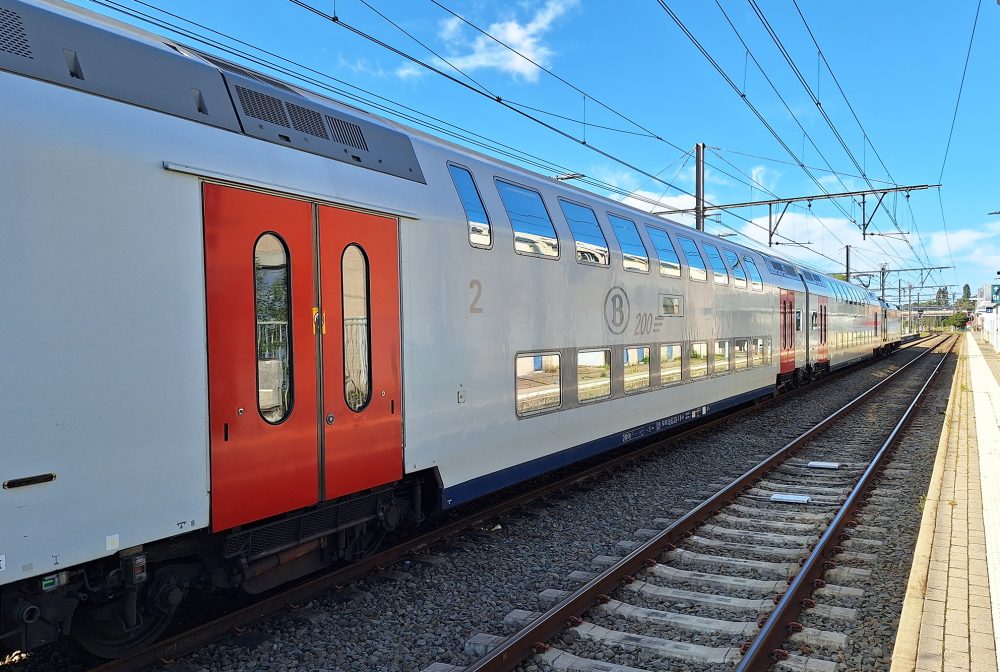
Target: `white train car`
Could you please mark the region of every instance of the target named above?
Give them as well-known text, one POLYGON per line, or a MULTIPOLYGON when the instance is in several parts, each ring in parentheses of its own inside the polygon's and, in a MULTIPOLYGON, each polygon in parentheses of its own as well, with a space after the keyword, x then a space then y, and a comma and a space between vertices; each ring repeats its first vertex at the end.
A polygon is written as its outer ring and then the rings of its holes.
POLYGON ((99 656, 119 656, 159 636, 188 589, 234 588, 258 592, 338 560, 355 558, 376 547, 385 530, 582 459, 799 383, 894 344, 898 329, 879 341, 867 325, 879 313, 871 298, 853 286, 517 168, 69 5, 0 0, 0 199, 4 204, 5 261, 0 267, 0 338, 9 352, 0 369, 0 645, 29 650, 69 634, 99 656))

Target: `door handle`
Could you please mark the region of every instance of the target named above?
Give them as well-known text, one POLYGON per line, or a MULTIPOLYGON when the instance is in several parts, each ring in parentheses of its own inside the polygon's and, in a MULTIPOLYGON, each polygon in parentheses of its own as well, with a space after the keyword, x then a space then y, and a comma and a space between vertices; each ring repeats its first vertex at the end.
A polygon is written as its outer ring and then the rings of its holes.
POLYGON ((314 306, 312 309, 312 334, 316 335, 318 326, 320 328, 321 334, 326 335, 325 315, 325 311, 321 312, 319 307, 314 306))
POLYGON ((333 425, 335 421, 335 417, 333 413, 328 413, 325 418, 326 424, 329 425, 333 425))

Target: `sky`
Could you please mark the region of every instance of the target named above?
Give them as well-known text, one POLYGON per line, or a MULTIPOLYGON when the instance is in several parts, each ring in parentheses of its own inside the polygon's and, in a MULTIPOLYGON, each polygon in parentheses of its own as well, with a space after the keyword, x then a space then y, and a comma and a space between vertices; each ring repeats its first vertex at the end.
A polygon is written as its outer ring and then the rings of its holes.
MULTIPOLYGON (((793 0, 519 0, 73 0, 79 5, 247 64, 233 49, 310 76, 309 84, 271 69, 272 74, 326 94, 416 127, 436 134, 548 175, 580 173, 572 183, 647 210, 693 207, 695 143, 706 143, 706 201, 717 205, 893 186, 942 184, 942 188, 887 195, 868 230, 881 234, 862 240, 860 202, 849 198, 792 204, 781 221, 774 253, 826 272, 844 272, 845 246, 851 245, 851 271, 951 266, 932 273, 913 297, 934 297, 934 286, 971 284, 973 294, 1000 272, 1000 214, 998 175, 1000 89, 998 85, 1000 6, 989 0, 883 0, 879 2, 793 0), (950 146, 948 141, 977 10, 978 18, 950 146), (191 34, 216 41, 209 47, 191 34)), ((727 210, 706 223, 708 233, 726 234, 751 247, 767 248, 767 206, 727 210)), ((889 273, 887 298, 894 299, 898 285, 919 287, 927 272, 889 273)), ((868 215, 879 196, 868 196, 868 215)))

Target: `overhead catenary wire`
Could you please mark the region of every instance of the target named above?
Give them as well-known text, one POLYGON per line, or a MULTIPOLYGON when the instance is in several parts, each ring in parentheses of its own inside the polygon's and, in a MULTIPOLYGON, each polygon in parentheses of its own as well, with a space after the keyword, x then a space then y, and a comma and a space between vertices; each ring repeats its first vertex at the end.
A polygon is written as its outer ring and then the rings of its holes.
MULTIPOLYGON (((267 54, 287 65, 283 65, 190 30, 182 26, 110 0, 89 0, 95 4, 157 27, 240 59, 244 59, 267 70, 272 70, 297 80, 417 124, 554 173, 574 171, 566 167, 530 154, 495 140, 388 99, 363 88, 273 53, 210 27, 200 24, 141 0, 132 0, 136 3, 263 54, 267 54), (316 77, 333 81, 372 97, 371 98, 327 84, 316 77)), ((646 198, 639 194, 593 178, 585 178, 585 183, 653 205, 661 205, 659 200, 646 198)), ((725 228, 747 239, 751 246, 762 250, 760 241, 727 224, 721 223, 725 228)), ((762 231, 766 228, 735 213, 730 214, 762 231)), ((805 248, 810 252, 834 263, 838 263, 836 259, 812 249, 805 248)), ((689 159, 690 152, 682 149, 682 155, 689 159)), ((785 256, 801 264, 794 256, 785 254, 785 256)), ((786 236, 778 236, 792 243, 786 236)))

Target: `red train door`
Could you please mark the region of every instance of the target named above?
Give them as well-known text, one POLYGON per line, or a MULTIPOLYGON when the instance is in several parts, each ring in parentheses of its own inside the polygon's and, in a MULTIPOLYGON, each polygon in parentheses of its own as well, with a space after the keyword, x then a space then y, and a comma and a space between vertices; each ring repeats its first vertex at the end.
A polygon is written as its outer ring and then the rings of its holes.
POLYGON ((795 370, 795 330, 794 309, 795 303, 793 291, 782 289, 780 295, 780 373, 784 374, 795 370))
POLYGON ((212 527, 217 531, 316 503, 318 495, 317 355, 310 317, 315 295, 312 205, 305 202, 211 184, 204 185, 204 220, 208 346, 212 527))
POLYGON ((319 207, 320 270, 324 313, 323 364, 324 487, 328 499, 397 480, 402 477, 402 445, 398 235, 396 219, 323 206, 319 207))

